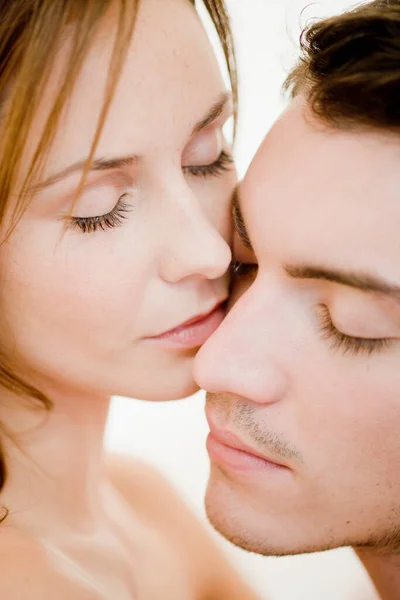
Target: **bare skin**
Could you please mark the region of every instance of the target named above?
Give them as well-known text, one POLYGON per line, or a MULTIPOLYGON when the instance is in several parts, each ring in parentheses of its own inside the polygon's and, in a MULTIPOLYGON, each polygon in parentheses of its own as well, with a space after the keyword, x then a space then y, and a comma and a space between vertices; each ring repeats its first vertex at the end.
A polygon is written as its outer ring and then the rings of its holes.
MULTIPOLYGON (((224 316, 217 308, 228 296, 231 230, 231 198, 237 180, 223 126, 232 113, 232 106, 216 60, 194 7, 188 0, 143 0, 134 36, 94 159, 108 166, 90 173, 76 205, 72 202, 81 174, 70 169, 88 156, 101 108, 115 28, 114 14, 107 16, 84 64, 36 189, 16 229, 0 248, 1 296, 0 324, 2 348, 12 356, 23 376, 51 400, 52 409, 46 413, 6 389, 0 392, 1 445, 5 454, 8 478, 0 494, 0 505, 10 512, 0 526, 0 598, 10 600, 198 600, 254 598, 254 594, 243 585, 203 529, 167 484, 147 467, 103 458, 103 440, 110 398, 113 394, 150 400, 164 400, 187 396, 198 390, 192 375, 193 360, 202 342, 190 331, 167 340, 161 335, 200 315, 217 313, 217 318, 200 332, 204 338, 224 316)), ((63 51, 54 60, 49 82, 27 143, 25 170, 62 76, 63 51)))
POLYGON ((358 549, 357 554, 367 571, 374 585, 377 592, 377 599, 384 600, 397 600, 398 594, 400 587, 400 561, 398 556, 391 556, 387 554, 378 555, 372 550, 358 549))
POLYGON ((43 545, 21 532, 16 532, 5 525, 1 534, 0 551, 2 574, 0 581, 0 596, 12 600, 49 600, 56 597, 62 600, 99 600, 115 598, 123 600, 141 599, 208 600, 227 598, 234 600, 256 600, 256 596, 242 580, 225 558, 204 527, 195 517, 166 480, 150 466, 121 457, 111 457, 108 461, 109 486, 108 491, 107 522, 93 534, 80 541, 79 545, 61 550, 43 545))
MULTIPOLYGON (((0 597, 10 600, 40 599, 81 600, 100 600, 117 598, 121 600, 173 600, 208 600, 223 598, 251 599, 255 597, 229 565, 206 531, 167 482, 151 467, 120 456, 103 456, 101 448, 109 403, 98 400, 96 413, 89 402, 63 404, 60 398, 45 422, 40 424, 39 412, 26 409, 24 416, 24 434, 17 445, 5 440, 10 479, 1 496, 2 503, 10 512, 0 527, 0 558, 2 566, 0 581, 0 597)), ((18 417, 21 424, 22 411, 11 408, 8 420, 18 417)))
POLYGON ((400 597, 399 521, 400 467, 399 424, 400 357, 399 252, 398 224, 400 220, 398 150, 398 138, 384 131, 352 131, 332 129, 314 117, 304 97, 296 98, 265 139, 242 184, 236 204, 235 254, 239 264, 229 314, 218 331, 202 348, 196 358, 197 382, 209 391, 206 410, 212 433, 209 445, 212 467, 206 501, 210 520, 227 537, 244 548, 265 555, 293 555, 350 546, 355 549, 369 573, 382 600, 394 600, 400 597), (235 453, 232 446, 246 451, 235 453))

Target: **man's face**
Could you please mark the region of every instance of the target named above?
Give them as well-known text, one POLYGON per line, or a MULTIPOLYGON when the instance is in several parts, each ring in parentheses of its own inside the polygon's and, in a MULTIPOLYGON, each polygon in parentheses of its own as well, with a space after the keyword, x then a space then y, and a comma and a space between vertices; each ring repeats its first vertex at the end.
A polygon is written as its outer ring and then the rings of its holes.
POLYGON ((208 444, 212 467, 206 502, 210 521, 228 538, 247 549, 265 554, 286 554, 315 551, 344 545, 400 548, 400 138, 386 133, 332 130, 309 114, 301 96, 275 125, 258 152, 241 187, 235 209, 237 229, 234 252, 236 260, 246 264, 240 267, 234 284, 231 309, 224 323, 198 354, 195 373, 200 386, 208 390, 207 413, 212 432, 208 444))

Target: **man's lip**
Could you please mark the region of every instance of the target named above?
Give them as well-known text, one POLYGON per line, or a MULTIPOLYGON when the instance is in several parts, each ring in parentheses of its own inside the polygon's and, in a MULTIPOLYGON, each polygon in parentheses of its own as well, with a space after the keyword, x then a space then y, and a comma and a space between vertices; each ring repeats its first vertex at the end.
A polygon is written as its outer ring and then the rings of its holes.
POLYGON ((195 316, 168 330, 154 336, 150 336, 153 338, 157 338, 171 335, 175 332, 200 322, 210 317, 213 313, 224 305, 227 299, 226 298, 223 300, 221 300, 216 303, 211 310, 199 314, 195 316))
POLYGON ((240 440, 236 435, 226 430, 220 430, 212 423, 211 419, 207 416, 211 434, 218 442, 224 445, 243 452, 265 461, 267 463, 271 463, 283 468, 289 469, 288 466, 274 459, 259 452, 240 440))

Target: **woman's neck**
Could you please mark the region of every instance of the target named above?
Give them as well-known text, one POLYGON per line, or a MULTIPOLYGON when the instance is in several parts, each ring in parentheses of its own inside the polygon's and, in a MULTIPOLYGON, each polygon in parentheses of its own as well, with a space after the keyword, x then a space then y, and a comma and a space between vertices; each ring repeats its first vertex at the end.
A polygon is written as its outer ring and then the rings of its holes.
POLYGON ((9 511, 8 519, 11 524, 29 530, 34 534, 43 537, 51 535, 52 539, 69 531, 90 531, 102 517, 103 498, 107 485, 103 462, 103 438, 110 398, 69 396, 60 393, 51 395, 53 409, 47 414, 22 400, 9 398, 0 400, 0 421, 16 441, 11 441, 0 433, 5 456, 8 477, 5 486, 0 493, 0 505, 9 511))

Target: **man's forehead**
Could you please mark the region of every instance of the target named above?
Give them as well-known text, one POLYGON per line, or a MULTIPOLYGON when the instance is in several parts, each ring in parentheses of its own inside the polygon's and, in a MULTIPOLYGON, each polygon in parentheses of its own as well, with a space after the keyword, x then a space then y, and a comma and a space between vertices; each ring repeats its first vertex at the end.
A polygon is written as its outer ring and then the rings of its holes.
POLYGON ((346 131, 327 125, 313 116, 303 99, 295 99, 273 126, 260 146, 238 191, 240 208, 245 218, 252 220, 253 209, 261 218, 261 213, 270 208, 270 201, 276 202, 280 201, 281 194, 289 193, 300 201, 309 194, 317 194, 320 202, 324 202, 326 192, 330 190, 334 193, 353 195, 355 187, 364 188, 369 194, 378 192, 381 197, 382 183, 387 187, 387 182, 397 180, 400 188, 400 171, 398 167, 400 156, 400 136, 384 131, 355 129, 346 131))
POLYGON ((246 248, 254 247, 259 260, 275 252, 284 262, 310 264, 318 258, 324 266, 348 265, 357 271, 380 273, 392 281, 397 281, 394 263, 399 254, 398 227, 400 220, 400 138, 386 132, 368 131, 339 131, 310 121, 304 106, 298 103, 287 110, 265 139, 245 178, 236 191, 234 203, 235 226, 246 248))

